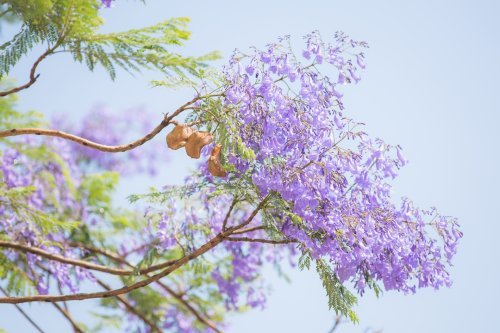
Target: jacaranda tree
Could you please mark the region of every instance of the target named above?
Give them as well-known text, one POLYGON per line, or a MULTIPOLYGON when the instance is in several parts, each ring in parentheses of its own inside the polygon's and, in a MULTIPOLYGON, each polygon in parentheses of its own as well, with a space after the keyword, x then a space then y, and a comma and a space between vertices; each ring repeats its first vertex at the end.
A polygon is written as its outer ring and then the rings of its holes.
POLYGON ((297 50, 287 36, 262 48, 235 52, 220 70, 207 66, 218 54, 187 56, 176 52, 189 37, 186 18, 175 18, 146 28, 106 34, 99 33, 102 12, 112 0, 0 0, 2 24, 18 26, 20 31, 0 47, 0 270, 1 303, 45 302, 68 320, 75 332, 109 331, 110 327, 132 332, 220 332, 226 327, 226 314, 265 306, 266 284, 259 274, 265 265, 289 265, 316 270, 328 296, 328 307, 354 321, 358 320, 352 308, 367 289, 415 293, 417 288, 450 286, 449 268, 461 235, 456 219, 439 214, 435 208, 419 209, 408 199, 392 200, 390 182, 407 162, 400 148, 370 136, 344 110, 342 96, 346 87, 360 81, 367 44, 353 40, 342 32, 323 38, 319 32, 311 32, 297 50), (153 82, 158 86, 191 86, 194 97, 166 115, 147 113, 143 110, 114 115, 97 108, 76 124, 62 118, 47 122, 40 114, 17 111, 15 94, 37 83, 44 59, 60 53, 68 54, 91 70, 103 66, 114 80, 120 72, 161 71, 166 80, 153 82), (164 148, 201 160, 196 170, 180 186, 167 185, 145 194, 130 194, 130 207, 115 207, 112 198, 120 175, 151 172, 169 163, 158 160, 156 152, 164 148), (78 322, 69 311, 67 301, 99 299, 92 322, 78 322), (42 50, 26 73, 26 81, 16 84, 6 76, 23 56, 42 50), (148 141, 167 132, 165 145, 157 146, 148 141))

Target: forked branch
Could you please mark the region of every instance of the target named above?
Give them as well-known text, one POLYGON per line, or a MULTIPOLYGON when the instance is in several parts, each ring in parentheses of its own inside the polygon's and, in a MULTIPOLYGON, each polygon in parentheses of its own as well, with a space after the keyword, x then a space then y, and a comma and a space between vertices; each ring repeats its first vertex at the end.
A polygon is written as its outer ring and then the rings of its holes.
POLYGON ((40 63, 47 57, 53 53, 55 49, 59 46, 60 41, 59 41, 54 44, 54 46, 48 48, 34 63, 31 68, 29 76, 29 81, 22 85, 11 89, 9 90, 0 92, 0 97, 3 97, 20 91, 28 88, 36 82, 40 74, 36 74, 36 70, 40 63))

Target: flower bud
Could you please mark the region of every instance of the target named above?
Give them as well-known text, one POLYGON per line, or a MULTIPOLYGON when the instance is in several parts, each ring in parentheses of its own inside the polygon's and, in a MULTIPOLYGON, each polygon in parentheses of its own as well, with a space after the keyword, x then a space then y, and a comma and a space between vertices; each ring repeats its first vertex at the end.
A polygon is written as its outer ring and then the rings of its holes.
POLYGON ((208 169, 211 174, 216 177, 224 177, 228 174, 227 173, 223 168, 220 161, 220 153, 222 146, 218 143, 213 149, 209 158, 208 163, 208 169))
POLYGON ((188 156, 197 159, 199 158, 201 153, 201 149, 206 145, 212 142, 212 135, 208 132, 193 132, 189 137, 185 145, 185 149, 188 156))
POLYGON ((178 125, 167 135, 166 140, 167 144, 170 149, 176 150, 180 148, 185 146, 188 139, 194 131, 191 127, 183 125, 178 125))

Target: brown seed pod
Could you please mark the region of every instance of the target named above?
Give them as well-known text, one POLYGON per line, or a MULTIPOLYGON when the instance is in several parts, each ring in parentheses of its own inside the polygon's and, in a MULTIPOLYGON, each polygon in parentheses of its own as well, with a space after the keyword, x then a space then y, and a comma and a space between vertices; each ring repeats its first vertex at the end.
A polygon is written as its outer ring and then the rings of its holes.
POLYGON ((178 125, 174 127, 174 128, 166 137, 167 146, 172 149, 175 150, 185 146, 187 141, 190 136, 194 131, 191 127, 183 125, 178 125))
POLYGON ((209 158, 208 163, 208 169, 211 174, 216 177, 224 177, 228 174, 227 173, 223 168, 220 161, 220 153, 222 146, 218 143, 213 149, 209 158))
POLYGON ((189 137, 185 145, 185 149, 188 156, 197 159, 200 157, 201 149, 206 145, 212 142, 212 135, 208 132, 193 132, 189 137))

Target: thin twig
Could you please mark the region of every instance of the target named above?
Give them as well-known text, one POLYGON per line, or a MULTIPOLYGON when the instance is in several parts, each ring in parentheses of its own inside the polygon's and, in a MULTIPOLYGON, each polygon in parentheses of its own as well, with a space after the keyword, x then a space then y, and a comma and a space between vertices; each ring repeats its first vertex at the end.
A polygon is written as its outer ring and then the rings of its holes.
POLYGON ((101 254, 109 258, 116 260, 120 260, 122 257, 118 254, 105 249, 100 248, 90 245, 84 243, 76 242, 70 242, 65 244, 69 246, 69 247, 78 248, 91 252, 101 254))
MULTIPOLYGON (((45 333, 31 318, 19 305, 15 304, 14 305, 16 308, 28 321, 37 331, 41 333, 45 333)), ((0 286, 0 291, 7 297, 9 297, 7 292, 1 287, 0 286)))
POLYGON ((0 18, 1 18, 7 14, 11 12, 12 12, 12 8, 10 8, 4 11, 5 12, 0 13, 0 18))
MULTIPOLYGON (((84 333, 83 331, 75 321, 71 315, 69 311, 69 309, 66 302, 61 302, 63 303, 63 307, 56 303, 52 303, 52 304, 68 321, 73 328, 74 332, 77 333, 84 333)), ((37 266, 48 274, 51 274, 51 270, 40 263, 36 263, 37 266)), ((58 282, 58 290, 60 294, 63 294, 61 284, 62 283, 58 282)))
POLYGON ((341 316, 337 316, 334 322, 333 327, 327 332, 330 333, 334 333, 339 326, 339 325, 341 322, 341 316))
POLYGON ((59 39, 54 45, 54 46, 48 48, 35 62, 32 66, 30 72, 29 77, 29 81, 26 83, 20 86, 11 89, 6 91, 0 92, 0 97, 3 97, 20 91, 28 88, 36 82, 40 74, 36 74, 36 70, 40 63, 47 57, 52 54, 55 49, 60 45, 61 40, 59 39))
MULTIPOLYGON (((117 295, 116 297, 120 303, 122 303, 129 312, 137 316, 138 317, 148 325, 154 332, 161 333, 161 330, 152 321, 147 318, 133 307, 133 305, 123 296, 125 295, 117 295)), ((102 287, 107 290, 112 290, 111 287, 102 281, 96 278, 97 283, 102 287)))
POLYGON ((84 333, 84 332, 78 325, 74 320, 70 314, 68 310, 62 307, 58 304, 56 303, 52 303, 55 308, 67 319, 73 328, 76 333, 84 333))
MULTIPOLYGON (((61 283, 62 282, 58 281, 57 286, 59 294, 63 294, 62 285, 61 287, 61 283)), ((69 310, 68 306, 66 302, 63 302, 63 306, 66 311, 70 311, 69 310)))
POLYGON ((254 227, 248 228, 233 232, 233 235, 242 234, 258 230, 262 230, 266 229, 266 226, 258 226, 254 227))
POLYGON ((227 223, 232 212, 237 202, 236 198, 235 200, 234 198, 229 209, 223 221, 222 228, 222 229, 224 232, 227 228, 227 223))
POLYGON ((122 255, 125 257, 127 257, 133 253, 139 252, 139 251, 147 249, 151 244, 143 244, 141 245, 123 252, 122 255))

